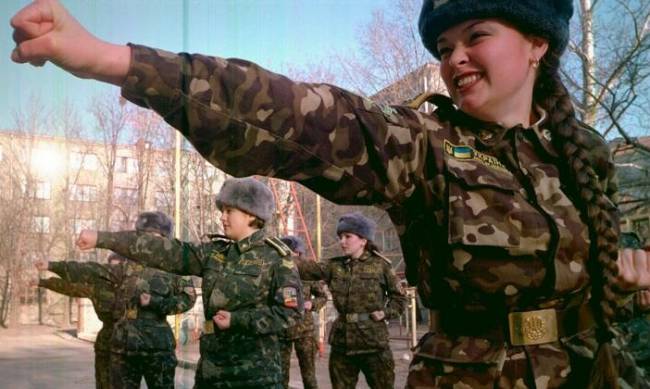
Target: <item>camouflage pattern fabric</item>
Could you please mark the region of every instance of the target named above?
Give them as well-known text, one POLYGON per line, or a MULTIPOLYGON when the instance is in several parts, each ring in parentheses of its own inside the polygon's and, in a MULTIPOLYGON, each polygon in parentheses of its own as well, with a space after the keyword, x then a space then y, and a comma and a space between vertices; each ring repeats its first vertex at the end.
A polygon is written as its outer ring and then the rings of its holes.
MULTIPOLYGON (((122 89, 122 96, 138 105, 151 108, 182 133, 211 164, 234 176, 265 175, 299 182, 332 201, 343 204, 376 205, 386 210, 397 229, 405 259, 407 279, 417 288, 425 307, 442 311, 532 310, 542 306, 564 308, 565 297, 589 286, 587 263, 590 244, 588 231, 561 180, 552 133, 545 125, 545 113, 539 110, 541 120, 527 128, 519 126, 508 128, 474 119, 448 105, 429 115, 408 107, 381 105, 332 85, 299 83, 243 60, 174 53, 133 45, 131 66, 122 89)), ((464 352, 450 358, 446 348, 432 348, 427 359, 463 366, 469 354, 476 365, 491 364, 493 355, 518 355, 532 366, 524 380, 538 383, 538 387, 558 387, 576 373, 567 346, 559 343, 523 349, 503 344, 488 344, 484 353, 470 353, 461 349, 474 341, 457 337, 449 340, 452 349, 464 352)), ((579 135, 590 151, 590 157, 604 189, 611 198, 610 212, 616 214, 614 166, 605 140, 594 131, 584 128, 579 135)), ((506 377, 509 382, 518 382, 519 376, 506 377)), ((495 374, 501 375, 504 370, 497 368, 495 374)))
POLYGON ((302 312, 301 286, 294 262, 288 257, 289 249, 278 239, 265 237, 262 231, 236 242, 215 239, 203 244, 194 244, 141 233, 125 232, 99 232, 97 247, 109 249, 146 265, 176 274, 201 276, 205 319, 211 328, 203 333, 200 340, 200 357, 195 377, 195 387, 200 388, 223 388, 282 387, 282 375, 277 335, 295 322, 302 312), (219 330, 211 319, 219 310, 231 311, 231 326, 226 330, 219 330))
POLYGON ((296 354, 299 364, 304 389, 313 389, 318 388, 315 368, 315 361, 318 349, 316 337, 312 334, 311 336, 306 336, 296 339, 291 340, 285 339, 280 339, 280 351, 283 375, 284 379, 283 386, 285 389, 289 389, 291 359, 292 349, 295 349, 296 354))
POLYGON ((302 319, 299 319, 296 324, 282 333, 280 341, 282 367, 284 379, 284 387, 287 389, 290 377, 290 360, 292 348, 295 348, 296 353, 299 363, 304 388, 317 388, 316 374, 315 369, 315 361, 317 350, 317 342, 315 336, 315 329, 313 316, 313 312, 318 312, 327 302, 327 296, 320 282, 320 281, 302 281, 303 289, 303 301, 311 301, 312 307, 310 311, 306 311, 302 319))
POLYGON ((192 308, 196 299, 196 294, 191 280, 155 269, 145 267, 137 263, 126 261, 121 266, 122 279, 116 291, 115 308, 124 314, 114 327, 111 342, 111 382, 115 387, 138 388, 143 376, 149 388, 173 388, 176 362, 175 350, 176 342, 171 328, 166 319, 167 315, 179 314, 192 308), (151 296, 150 303, 146 306, 140 306, 140 295, 147 292, 151 296))
POLYGON ((388 330, 385 320, 376 321, 366 316, 375 311, 384 311, 387 320, 393 319, 402 314, 406 303, 406 297, 398 279, 388 261, 372 252, 365 251, 358 260, 346 256, 333 258, 322 262, 300 261, 298 266, 301 276, 305 279, 321 279, 326 282, 332 295, 334 305, 339 315, 333 324, 329 336, 329 342, 332 346, 349 354, 375 352, 389 347, 388 330), (357 314, 357 320, 348 320, 346 316, 357 314))
POLYGON ((129 355, 112 353, 111 358, 111 383, 113 388, 128 389, 139 389, 141 386, 141 381, 144 376, 144 378, 148 389, 173 389, 175 372, 177 361, 174 354, 164 353, 166 354, 148 355, 144 354, 134 355, 129 355))
POLYGON ((363 373, 370 389, 387 389, 394 388, 394 382, 395 378, 394 369, 394 360, 391 350, 387 349, 377 352, 349 355, 343 350, 333 348, 330 353, 329 366, 329 370, 333 389, 355 389, 358 380, 359 372, 363 373))
POLYGON ((94 345, 95 355, 95 376, 96 388, 101 389, 110 388, 110 347, 114 321, 114 315, 113 304, 115 300, 115 279, 113 273, 109 272, 105 266, 95 263, 82 263, 71 261, 63 261, 59 262, 49 262, 48 269, 62 278, 39 279, 39 286, 68 296, 89 298, 98 317, 102 322, 102 327, 97 334, 94 345))

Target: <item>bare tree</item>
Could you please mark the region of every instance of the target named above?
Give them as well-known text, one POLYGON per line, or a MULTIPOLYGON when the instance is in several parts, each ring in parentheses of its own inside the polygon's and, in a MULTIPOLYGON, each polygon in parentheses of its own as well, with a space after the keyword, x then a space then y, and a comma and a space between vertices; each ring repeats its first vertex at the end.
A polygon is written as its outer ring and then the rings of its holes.
POLYGON ((574 94, 576 105, 583 121, 589 125, 597 128, 606 136, 614 129, 629 143, 643 149, 650 150, 635 141, 633 135, 646 133, 649 129, 647 117, 647 109, 650 99, 650 3, 644 0, 578 0, 578 17, 573 19, 572 39, 569 44, 569 59, 565 62, 563 74, 574 94))

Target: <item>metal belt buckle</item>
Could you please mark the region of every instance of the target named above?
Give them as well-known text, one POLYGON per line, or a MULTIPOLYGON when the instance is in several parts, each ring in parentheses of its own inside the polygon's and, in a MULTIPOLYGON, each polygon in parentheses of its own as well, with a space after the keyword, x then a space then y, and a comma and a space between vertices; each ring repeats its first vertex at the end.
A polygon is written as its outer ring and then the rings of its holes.
POLYGON ((213 334, 214 332, 214 322, 211 320, 206 320, 204 323, 204 334, 213 334))
POLYGON ((557 320, 555 309, 543 309, 541 310, 509 313, 508 317, 510 338, 511 344, 515 346, 543 344, 553 342, 558 340, 557 320))
POLYGON ((132 320, 133 320, 137 319, 138 315, 138 313, 137 309, 133 308, 127 308, 126 312, 126 318, 132 320))
POLYGON ((354 323, 359 321, 359 317, 357 313, 349 313, 345 315, 346 319, 346 322, 350 323, 354 323))

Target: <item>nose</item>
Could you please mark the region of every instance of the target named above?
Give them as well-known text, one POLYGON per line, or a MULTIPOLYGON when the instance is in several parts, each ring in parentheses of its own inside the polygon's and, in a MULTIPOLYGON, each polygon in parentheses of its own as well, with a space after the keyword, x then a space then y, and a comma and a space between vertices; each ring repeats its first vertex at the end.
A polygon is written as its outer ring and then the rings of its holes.
POLYGON ((457 66, 465 64, 468 62, 468 54, 466 48, 462 45, 456 45, 452 50, 448 57, 447 61, 448 61, 449 65, 453 66, 457 66))

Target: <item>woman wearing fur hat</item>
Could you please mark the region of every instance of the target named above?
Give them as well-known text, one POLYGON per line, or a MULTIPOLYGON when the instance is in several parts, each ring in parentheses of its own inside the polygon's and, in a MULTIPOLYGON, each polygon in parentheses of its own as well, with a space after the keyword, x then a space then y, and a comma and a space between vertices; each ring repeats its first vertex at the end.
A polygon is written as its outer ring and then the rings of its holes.
MULTIPOLYGON (((420 340, 408 379, 411 387, 504 387, 617 386, 609 330, 620 290, 650 286, 650 269, 645 252, 623 250, 617 264, 618 220, 615 204, 614 168, 604 139, 577 120, 569 95, 559 76, 560 57, 567 46, 572 0, 423 0, 419 29, 425 46, 437 58, 451 99, 439 95, 428 99, 439 108, 432 114, 424 114, 413 107, 380 105, 335 86, 294 82, 246 61, 173 53, 137 45, 113 45, 97 39, 76 22, 56 0, 38 0, 12 18, 17 46, 12 55, 13 61, 41 65, 48 60, 80 77, 92 78, 122 86, 122 95, 136 104, 154 109, 180 131, 209 162, 235 176, 262 174, 297 181, 337 203, 378 205, 387 210, 400 235, 409 283, 416 284, 424 305, 437 312, 436 329, 420 340)), ((625 375, 628 384, 636 385, 632 377, 625 375)))
POLYGON ((330 331, 329 340, 331 347, 329 366, 330 377, 333 389, 351 389, 356 387, 359 373, 363 373, 369 386, 378 389, 394 387, 394 360, 389 345, 388 331, 386 320, 396 318, 403 312, 406 302, 406 297, 388 259, 382 256, 372 241, 375 229, 375 222, 356 212, 344 215, 339 219, 336 232, 344 255, 320 262, 299 261, 299 269, 305 279, 325 281, 329 287, 338 316, 330 331))
POLYGON ((302 310, 301 286, 294 262, 289 258, 289 251, 279 239, 266 237, 262 229, 272 216, 274 208, 273 194, 266 185, 252 178, 234 179, 225 181, 215 201, 222 214, 221 219, 226 239, 216 235, 208 243, 196 244, 134 231, 116 232, 82 231, 77 242, 79 249, 90 249, 96 247, 110 249, 144 265, 183 275, 202 276, 202 294, 205 319, 204 330, 200 340, 200 357, 195 377, 195 388, 282 388, 283 381, 277 335, 299 318, 302 310))

